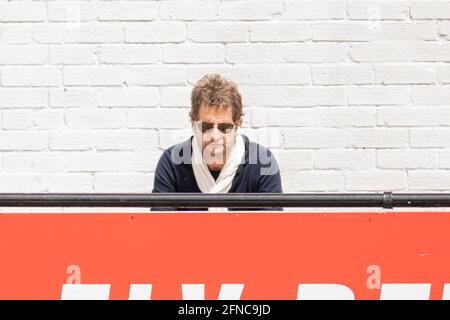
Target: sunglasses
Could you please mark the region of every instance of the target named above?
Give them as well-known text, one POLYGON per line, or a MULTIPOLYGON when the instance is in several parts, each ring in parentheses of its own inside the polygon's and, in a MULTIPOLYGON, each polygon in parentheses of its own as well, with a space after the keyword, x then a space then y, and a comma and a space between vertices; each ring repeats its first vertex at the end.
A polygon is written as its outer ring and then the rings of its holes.
MULTIPOLYGON (((214 128, 214 123, 205 122, 201 121, 198 121, 196 124, 198 128, 202 133, 206 133, 214 128)), ((218 129, 221 133, 226 134, 230 132, 234 129, 235 125, 236 124, 228 123, 218 123, 217 126, 218 129)))

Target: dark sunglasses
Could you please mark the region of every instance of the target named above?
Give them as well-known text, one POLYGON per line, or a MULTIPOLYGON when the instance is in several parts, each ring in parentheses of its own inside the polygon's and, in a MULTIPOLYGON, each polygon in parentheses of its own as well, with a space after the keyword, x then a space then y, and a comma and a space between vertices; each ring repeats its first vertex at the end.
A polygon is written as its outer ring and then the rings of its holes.
MULTIPOLYGON (((234 129, 235 125, 236 124, 228 123, 218 123, 217 126, 218 130, 222 133, 225 134, 230 132, 234 129)), ((198 128, 200 129, 202 133, 205 133, 214 128, 214 123, 205 122, 201 121, 199 121, 196 123, 198 128)))

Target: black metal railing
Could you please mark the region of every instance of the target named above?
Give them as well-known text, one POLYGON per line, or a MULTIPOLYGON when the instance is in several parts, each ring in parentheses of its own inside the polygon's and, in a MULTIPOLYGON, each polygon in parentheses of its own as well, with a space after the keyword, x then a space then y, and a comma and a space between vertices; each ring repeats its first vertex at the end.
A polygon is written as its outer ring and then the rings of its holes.
POLYGON ((104 194, 34 193, 0 193, 0 207, 162 207, 195 208, 220 207, 239 208, 284 207, 380 207, 384 208, 405 207, 450 207, 450 193, 401 193, 383 192, 381 193, 238 193, 216 194, 190 193, 164 193, 142 194, 104 194))

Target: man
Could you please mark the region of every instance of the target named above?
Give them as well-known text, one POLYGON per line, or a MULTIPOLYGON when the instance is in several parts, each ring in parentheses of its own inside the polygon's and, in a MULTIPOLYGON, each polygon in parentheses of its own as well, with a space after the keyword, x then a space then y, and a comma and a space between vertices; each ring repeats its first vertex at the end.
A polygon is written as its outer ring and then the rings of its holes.
MULTIPOLYGON (((238 132, 243 123, 242 99, 236 84, 223 78, 217 74, 204 76, 193 88, 191 98, 191 110, 189 114, 194 135, 187 140, 165 150, 156 167, 153 193, 168 193, 177 192, 190 193, 194 192, 213 193, 282 193, 282 187, 280 174, 276 160, 268 149, 256 143, 249 141, 248 137, 238 132)), ((283 210, 279 208, 209 208, 209 211, 250 210, 283 210)), ((177 210, 177 208, 152 208, 152 211, 167 210, 177 210)), ((185 208, 181 210, 204 210, 200 208, 185 208)))

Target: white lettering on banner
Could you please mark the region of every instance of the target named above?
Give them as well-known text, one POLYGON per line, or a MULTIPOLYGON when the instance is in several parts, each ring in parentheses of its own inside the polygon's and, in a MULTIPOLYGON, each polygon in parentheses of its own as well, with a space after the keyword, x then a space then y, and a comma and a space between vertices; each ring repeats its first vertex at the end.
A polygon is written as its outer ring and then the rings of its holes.
MULTIPOLYGON (((244 288, 244 284, 222 284, 219 294, 218 300, 239 300, 241 295, 244 288)), ((204 296, 205 286, 204 284, 182 284, 182 294, 183 300, 204 300, 204 296)))
POLYGON ((204 290, 205 292, 204 284, 182 284, 182 296, 183 300, 204 300, 204 290))
POLYGON ((62 289, 61 300, 108 300, 109 298, 110 289, 111 285, 109 284, 64 284, 62 289))
POLYGON ((404 283, 400 284, 383 284, 381 288, 381 293, 380 300, 395 300, 399 299, 406 300, 429 300, 431 288, 431 284, 417 284, 404 283))
POLYGON ((149 300, 151 299, 152 285, 153 284, 130 284, 129 300, 149 300))
POLYGON ((241 295, 244 288, 244 284, 223 284, 221 287, 218 300, 240 300, 241 295))
POLYGON ((297 300, 355 300, 354 295, 352 290, 345 285, 335 284, 299 284, 298 289, 297 296, 297 300))
MULTIPOLYGON (((64 284, 63 286, 61 298, 63 300, 108 300, 111 286, 110 284, 64 284)), ((219 294, 218 300, 239 300, 245 284, 222 284, 219 294)), ((182 292, 183 300, 204 300, 204 296, 205 284, 182 284, 182 292)), ((152 284, 132 284, 130 287, 129 300, 151 300, 152 284)))
MULTIPOLYGON (((297 300, 355 300, 353 291, 347 286, 340 284, 298 284, 297 300)), ((382 284, 381 289, 380 300, 427 300, 430 298, 431 284, 423 283, 393 283, 389 284, 382 284)), ((111 284, 63 284, 61 298, 63 300, 109 300, 111 284)), ((205 300, 205 284, 182 284, 182 300, 205 300)), ((240 300, 245 284, 222 284, 219 294, 218 300, 240 300)), ((151 300, 152 284, 130 284, 129 300, 151 300)), ((450 300, 450 284, 444 284, 442 300, 450 300)))
POLYGON ((444 287, 443 291, 443 295, 442 300, 450 300, 450 284, 445 284, 444 287))

